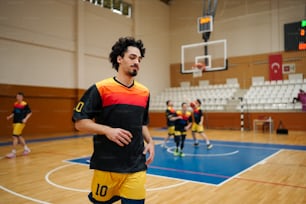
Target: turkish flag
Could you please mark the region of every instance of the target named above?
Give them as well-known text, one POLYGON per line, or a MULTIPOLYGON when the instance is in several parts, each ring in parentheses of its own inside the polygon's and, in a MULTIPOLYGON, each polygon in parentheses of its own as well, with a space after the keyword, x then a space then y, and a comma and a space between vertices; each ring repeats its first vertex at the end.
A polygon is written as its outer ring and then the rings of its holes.
POLYGON ((282 66, 282 55, 280 54, 276 54, 274 55, 270 55, 269 58, 269 73, 270 81, 273 80, 281 80, 283 79, 282 66))

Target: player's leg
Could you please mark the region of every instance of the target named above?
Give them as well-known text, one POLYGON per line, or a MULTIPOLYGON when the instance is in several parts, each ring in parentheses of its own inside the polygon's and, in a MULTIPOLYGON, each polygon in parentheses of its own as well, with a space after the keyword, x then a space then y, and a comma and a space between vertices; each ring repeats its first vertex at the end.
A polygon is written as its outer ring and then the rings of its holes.
POLYGON ((93 203, 96 204, 101 203, 106 204, 110 204, 121 199, 119 195, 119 185, 120 181, 119 174, 103 171, 98 170, 94 170, 91 187, 91 191, 88 196, 89 200, 93 203))
POLYGON ((123 198, 122 197, 121 202, 123 204, 144 204, 144 200, 135 200, 123 198))
POLYGON ((13 134, 18 136, 18 140, 21 145, 23 146, 24 150, 23 155, 26 155, 30 153, 30 150, 26 144, 25 140, 22 136, 23 128, 24 130, 25 124, 23 123, 16 123, 14 130, 14 133, 13 134))
POLYGON ((12 150, 9 154, 6 155, 7 158, 12 158, 16 157, 16 151, 19 140, 19 138, 22 133, 23 127, 24 129, 24 124, 22 123, 14 123, 13 126, 13 130, 12 135, 13 139, 12 150))
POLYGON ((174 151, 174 156, 178 156, 179 154, 179 149, 181 137, 181 132, 179 131, 175 131, 174 141, 176 145, 176 149, 174 151))
POLYGON ((13 139, 12 144, 12 151, 5 156, 8 158, 15 158, 16 156, 16 151, 18 143, 18 136, 13 135, 12 138, 13 139))
POLYGON ((184 144, 186 136, 186 132, 184 132, 183 134, 182 132, 181 138, 180 153, 178 154, 182 157, 186 155, 183 153, 184 144))
POLYGON ((26 143, 25 139, 21 136, 19 136, 18 139, 19 139, 19 143, 24 147, 24 150, 23 155, 26 155, 30 153, 31 152, 30 148, 26 145, 26 143))
POLYGON ((207 149, 211 149, 213 146, 210 141, 206 134, 204 132, 200 132, 200 134, 206 142, 207 149))
POLYGON ((146 175, 146 171, 141 171, 134 173, 128 174, 121 186, 120 192, 121 202, 123 204, 144 204, 146 193, 145 189, 146 175))
POLYGON ((168 133, 163 142, 161 145, 163 147, 165 147, 167 142, 168 141, 170 137, 169 133, 168 133))
POLYGON ((198 125, 197 130, 197 131, 206 142, 207 149, 211 149, 213 146, 210 141, 208 137, 204 132, 204 128, 203 125, 198 125))
POLYGON ((213 146, 210 141, 208 137, 204 132, 204 126, 202 125, 198 125, 198 123, 194 130, 195 131, 199 134, 200 134, 200 135, 206 142, 207 149, 211 149, 213 146))
POLYGON ((161 146, 164 147, 166 146, 166 144, 170 137, 170 126, 168 126, 167 132, 168 130, 167 135, 164 140, 161 146))
POLYGON ((173 126, 169 126, 168 129, 167 137, 165 138, 163 143, 162 146, 162 147, 166 147, 166 144, 172 135, 173 137, 175 133, 175 127, 173 126))
POLYGON ((196 137, 196 133, 197 125, 198 124, 194 123, 193 122, 191 130, 192 132, 192 137, 194 141, 194 145, 197 146, 199 143, 196 137))

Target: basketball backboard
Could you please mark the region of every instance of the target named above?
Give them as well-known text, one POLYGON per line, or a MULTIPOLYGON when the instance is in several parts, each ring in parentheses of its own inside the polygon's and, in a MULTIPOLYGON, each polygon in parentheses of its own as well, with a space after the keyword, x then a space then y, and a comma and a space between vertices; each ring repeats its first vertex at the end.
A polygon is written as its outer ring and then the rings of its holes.
POLYGON ((184 45, 181 46, 181 72, 184 73, 193 73, 198 70, 194 69, 193 65, 199 63, 205 64, 205 71, 216 71, 223 70, 227 69, 227 44, 225 39, 221 40, 219 40, 199 43, 184 45))

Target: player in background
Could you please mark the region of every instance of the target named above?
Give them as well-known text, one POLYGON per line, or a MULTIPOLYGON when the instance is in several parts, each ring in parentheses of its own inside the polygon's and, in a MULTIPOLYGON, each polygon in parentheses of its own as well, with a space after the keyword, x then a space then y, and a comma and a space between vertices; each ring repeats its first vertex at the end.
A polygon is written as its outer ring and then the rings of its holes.
POLYGON ((163 142, 162 147, 165 147, 167 142, 171 136, 174 136, 175 132, 175 128, 174 123, 176 123, 172 120, 171 119, 175 114, 175 109, 173 107, 173 102, 171 100, 167 100, 169 101, 166 101, 166 104, 167 108, 165 112, 166 119, 167 123, 167 128, 168 132, 166 137, 163 142))
POLYGON ((206 142, 207 149, 211 149, 213 146, 210 142, 209 138, 207 136, 204 132, 204 125, 203 127, 204 118, 203 113, 201 109, 201 100, 199 99, 197 99, 193 102, 191 102, 191 107, 193 111, 193 118, 194 118, 191 130, 192 130, 192 136, 194 140, 194 144, 195 146, 199 145, 199 143, 197 139, 196 134, 199 134, 206 142))
POLYGON ((24 95, 22 92, 18 92, 16 96, 16 101, 13 106, 13 110, 11 114, 7 116, 7 120, 9 120, 13 117, 13 135, 12 133, 13 140, 12 151, 8 154, 5 156, 8 158, 12 158, 16 157, 16 151, 18 143, 20 143, 23 147, 24 148, 23 155, 26 155, 30 153, 30 149, 29 148, 26 144, 26 142, 22 135, 22 132, 29 118, 31 117, 32 113, 30 108, 28 104, 24 99, 24 95))
POLYGON ((187 134, 187 130, 190 129, 190 128, 192 124, 192 116, 191 112, 187 110, 189 108, 188 107, 187 103, 183 102, 181 106, 183 110, 179 110, 175 112, 177 113, 170 119, 174 121, 175 121, 175 133, 174 140, 176 144, 176 148, 174 152, 174 156, 180 156, 182 157, 186 155, 183 152, 184 144, 187 134))

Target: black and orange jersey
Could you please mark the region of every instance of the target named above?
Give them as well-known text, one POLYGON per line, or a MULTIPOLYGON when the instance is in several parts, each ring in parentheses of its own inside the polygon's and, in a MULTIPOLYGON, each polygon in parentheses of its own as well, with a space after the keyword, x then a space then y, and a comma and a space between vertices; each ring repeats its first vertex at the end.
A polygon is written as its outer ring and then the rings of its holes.
POLYGON ((192 122, 192 115, 190 111, 183 112, 181 111, 176 111, 175 117, 176 116, 181 116, 181 119, 179 119, 175 120, 175 130, 177 131, 179 131, 183 132, 187 130, 183 129, 190 123, 192 122))
POLYGON ((194 121, 195 123, 199 124, 201 120, 201 118, 203 115, 203 114, 202 110, 198 107, 198 108, 193 109, 194 121))
POLYGON ((148 167, 145 164, 146 158, 143 153, 144 147, 144 139, 142 133, 142 126, 148 124, 149 120, 148 114, 150 97, 148 88, 135 81, 130 87, 128 87, 122 84, 114 78, 110 78, 101 81, 90 87, 85 93, 74 110, 73 119, 75 121, 82 119, 93 119, 96 123, 106 125, 115 128, 121 128, 130 131, 133 135, 132 140, 129 144, 122 147, 111 141, 104 135, 95 135, 93 139, 94 145, 94 151, 92 157, 91 156, 90 168, 106 171, 128 173, 144 170, 148 167))
POLYGON ((167 122, 167 126, 174 126, 175 121, 170 120, 171 117, 175 115, 176 112, 175 112, 174 108, 169 106, 169 108, 168 106, 165 112, 167 122))
POLYGON ((13 119, 13 123, 22 123, 22 121, 27 115, 27 114, 31 113, 31 110, 27 102, 24 101, 18 102, 19 101, 15 102, 13 106, 13 110, 12 112, 14 115, 13 119))

